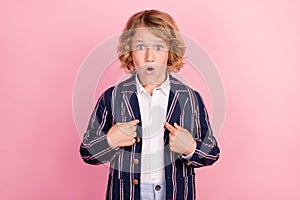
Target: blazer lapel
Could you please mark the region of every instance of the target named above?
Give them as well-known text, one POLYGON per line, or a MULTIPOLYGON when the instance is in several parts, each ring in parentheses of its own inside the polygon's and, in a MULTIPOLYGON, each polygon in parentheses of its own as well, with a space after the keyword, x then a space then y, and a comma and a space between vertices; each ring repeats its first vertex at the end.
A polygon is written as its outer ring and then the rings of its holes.
POLYGON ((176 115, 177 111, 181 109, 177 107, 180 105, 177 105, 178 93, 174 93, 174 90, 171 89, 169 95, 167 111, 166 121, 171 124, 172 124, 177 121, 177 120, 179 117, 179 115, 176 115))
MULTIPOLYGON (((182 93, 182 92, 186 92, 186 86, 184 85, 179 81, 175 78, 173 76, 169 75, 170 81, 170 86, 171 84, 170 90, 168 103, 167 112, 166 121, 172 125, 174 125, 175 121, 178 125, 179 124, 180 116, 182 107, 179 100, 183 98, 182 93)), ((169 141, 167 140, 169 131, 168 132, 167 128, 164 134, 164 138, 165 144, 169 141)))
MULTIPOLYGON (((128 112, 131 119, 127 119, 126 121, 129 121, 137 119, 140 121, 138 125, 138 128, 142 126, 141 116, 139 106, 138 100, 136 92, 137 92, 136 86, 135 75, 132 76, 132 77, 127 80, 123 83, 121 88, 122 100, 126 106, 128 112)), ((139 137, 141 137, 141 131, 137 131, 139 137)))

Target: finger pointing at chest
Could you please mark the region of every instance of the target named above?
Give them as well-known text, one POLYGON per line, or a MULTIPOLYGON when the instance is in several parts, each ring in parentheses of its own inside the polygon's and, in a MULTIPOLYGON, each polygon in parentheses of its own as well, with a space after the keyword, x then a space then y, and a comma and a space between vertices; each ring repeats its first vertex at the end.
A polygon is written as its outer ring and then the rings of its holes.
POLYGON ((169 133, 176 134, 178 131, 179 130, 167 122, 165 122, 165 127, 171 132, 169 133))

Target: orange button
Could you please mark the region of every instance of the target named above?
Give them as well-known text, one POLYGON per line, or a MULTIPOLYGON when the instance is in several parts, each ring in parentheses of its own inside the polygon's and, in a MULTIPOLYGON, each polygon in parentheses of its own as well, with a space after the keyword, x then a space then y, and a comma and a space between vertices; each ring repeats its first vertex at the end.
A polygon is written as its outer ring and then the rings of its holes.
POLYGON ((138 159, 134 159, 134 164, 138 164, 139 162, 139 160, 138 159))
POLYGON ((137 185, 139 183, 137 179, 134 179, 133 182, 134 185, 137 185))

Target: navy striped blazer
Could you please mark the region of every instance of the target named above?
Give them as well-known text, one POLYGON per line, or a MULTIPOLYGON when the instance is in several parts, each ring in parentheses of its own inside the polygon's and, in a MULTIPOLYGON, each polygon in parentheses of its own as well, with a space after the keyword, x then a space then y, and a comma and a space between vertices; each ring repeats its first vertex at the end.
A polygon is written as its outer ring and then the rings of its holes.
MULTIPOLYGON (((142 131, 141 127, 142 123, 136 91, 136 87, 135 76, 132 77, 105 91, 100 97, 91 116, 86 133, 84 134, 83 141, 80 146, 80 153, 84 162, 94 165, 110 162, 110 169, 106 195, 106 199, 118 200, 121 199, 140 199, 140 186, 139 188, 141 163, 140 164, 142 141, 142 131), (138 118, 140 121, 137 127, 137 136, 139 139, 131 146, 113 149, 108 145, 106 135, 110 128, 116 123, 130 121, 138 118)), ((165 128, 164 139, 165 146, 164 151, 165 171, 166 189, 166 199, 182 200, 185 199, 189 200, 196 199, 195 182, 195 175, 194 168, 211 165, 218 160, 220 151, 215 138, 212 133, 207 112, 201 97, 198 93, 170 75, 170 83, 171 87, 169 95, 166 120, 171 124, 176 123, 188 130, 193 136, 197 144, 195 152, 191 158, 187 160, 179 154, 171 151, 169 147, 169 131, 165 128)))

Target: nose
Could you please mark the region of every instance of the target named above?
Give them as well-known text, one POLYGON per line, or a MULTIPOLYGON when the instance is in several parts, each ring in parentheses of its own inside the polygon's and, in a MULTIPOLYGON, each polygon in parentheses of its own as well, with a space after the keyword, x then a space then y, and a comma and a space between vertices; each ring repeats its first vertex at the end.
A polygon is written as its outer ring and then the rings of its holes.
POLYGON ((147 48, 145 54, 145 61, 148 63, 156 61, 155 60, 155 54, 154 50, 150 49, 152 48, 147 48))

